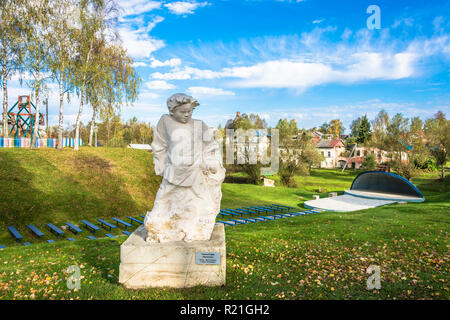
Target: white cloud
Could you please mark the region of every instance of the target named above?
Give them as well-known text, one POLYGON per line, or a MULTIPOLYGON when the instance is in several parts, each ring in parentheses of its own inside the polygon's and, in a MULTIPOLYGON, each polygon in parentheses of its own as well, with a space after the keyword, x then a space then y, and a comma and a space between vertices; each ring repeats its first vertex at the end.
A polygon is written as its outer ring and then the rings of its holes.
POLYGON ((175 80, 224 79, 231 80, 225 85, 240 88, 292 88, 300 92, 311 87, 331 83, 356 83, 377 80, 393 80, 404 79, 418 76, 424 72, 424 63, 430 56, 438 55, 450 60, 450 37, 445 34, 428 38, 417 38, 407 41, 392 39, 387 32, 374 39, 374 34, 364 29, 354 32, 348 29, 338 34, 345 40, 336 43, 323 38, 328 33, 337 31, 333 26, 324 28, 315 28, 309 33, 303 33, 299 36, 267 37, 225 45, 221 42, 199 47, 188 48, 192 58, 205 64, 205 56, 209 58, 208 65, 223 65, 223 56, 228 56, 227 65, 214 69, 202 69, 195 67, 177 67, 165 73, 157 72, 151 75, 152 79, 167 80, 175 80))
POLYGON ((368 80, 389 80, 407 78, 414 74, 414 64, 417 58, 416 54, 408 52, 403 52, 391 55, 375 52, 363 52, 354 54, 349 57, 350 62, 343 65, 339 65, 321 62, 311 62, 284 60, 269 61, 248 67, 241 67, 226 69, 225 72, 228 76, 244 79, 233 83, 239 87, 259 87, 282 88, 296 88, 302 90, 314 86, 329 83, 351 83, 368 80))
POLYGON ((125 1, 121 1, 120 6, 122 7, 125 16, 130 15, 135 15, 151 11, 160 8, 162 3, 159 1, 137 0, 129 0, 125 1))
POLYGON ((152 57, 150 67, 154 68, 167 66, 171 67, 175 67, 181 65, 181 60, 177 58, 173 58, 168 60, 162 61, 160 61, 152 57))
POLYGON ((150 81, 145 84, 147 88, 154 90, 165 90, 174 89, 175 87, 174 85, 162 80, 157 80, 153 81, 150 81))
MULTIPOLYGON (((156 16, 150 21, 145 21, 142 17, 122 19, 118 31, 124 47, 127 49, 128 54, 134 58, 149 58, 153 52, 166 46, 163 40, 156 39, 148 34, 156 25, 164 20, 164 18, 160 16, 156 16)), ((137 66, 144 66, 141 61, 137 66)))
POLYGON ((224 90, 220 88, 200 87, 189 87, 188 90, 192 95, 197 96, 234 96, 235 94, 236 93, 230 91, 224 90))
POLYGON ((178 1, 174 2, 165 4, 165 8, 166 6, 172 14, 180 15, 193 14, 196 9, 202 7, 209 5, 209 3, 207 2, 198 2, 194 1, 190 2, 182 1, 178 1))
POLYGON ((225 68, 220 71, 205 70, 189 67, 166 73, 153 73, 151 78, 163 80, 213 79, 223 78, 238 79, 232 82, 232 86, 250 88, 255 87, 278 88, 295 88, 301 90, 314 86, 329 83, 350 83, 368 80, 387 80, 407 78, 414 75, 414 64, 419 56, 413 52, 406 51, 394 54, 389 54, 377 52, 362 52, 351 55, 344 61, 338 64, 329 62, 315 61, 292 60, 288 59, 274 60, 259 63, 250 66, 225 68))
POLYGON ((317 20, 313 20, 312 23, 314 24, 318 24, 322 23, 325 19, 315 19, 317 20))
POLYGON ((199 79, 212 79, 222 77, 222 73, 210 70, 204 70, 196 68, 189 67, 185 67, 184 69, 175 68, 173 71, 166 73, 157 72, 152 74, 152 78, 156 79, 167 80, 176 80, 199 79))
POLYGON ((147 67, 148 65, 148 64, 144 62, 140 62, 140 61, 138 62, 134 62, 133 65, 135 67, 147 67))
POLYGON ((139 100, 155 100, 159 98, 160 98, 159 94, 149 91, 146 90, 139 93, 139 100))
POLYGON ((119 29, 119 33, 123 43, 123 45, 127 50, 128 54, 134 58, 148 58, 153 52, 162 48, 165 46, 165 41, 161 40, 151 37, 146 31, 141 29, 133 30, 128 26, 124 26, 119 29))

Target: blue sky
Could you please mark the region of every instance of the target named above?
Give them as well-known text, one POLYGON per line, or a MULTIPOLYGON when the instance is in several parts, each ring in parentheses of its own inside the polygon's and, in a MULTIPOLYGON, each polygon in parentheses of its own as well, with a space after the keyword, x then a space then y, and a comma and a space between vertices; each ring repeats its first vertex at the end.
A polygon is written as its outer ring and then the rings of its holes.
MULTIPOLYGON (((348 130, 352 120, 366 113, 372 120, 380 109, 385 109, 392 116, 399 111, 408 117, 419 116, 424 119, 431 117, 438 109, 450 116, 449 68, 450 64, 450 1, 327 1, 323 0, 285 1, 268 0, 238 1, 155 1, 131 0, 118 2, 123 8, 118 28, 124 45, 133 59, 143 82, 139 99, 133 106, 122 109, 122 116, 125 120, 135 116, 141 120, 156 123, 162 113, 167 112, 165 101, 172 93, 181 92, 193 95, 200 103, 193 116, 212 126, 222 125, 238 111, 242 113, 258 113, 272 126, 281 118, 295 118, 300 127, 309 128, 336 118, 341 119, 348 130), (380 7, 381 28, 369 30, 366 21, 372 15, 365 10, 372 4, 380 7)), ((56 123, 58 98, 50 102, 50 120, 56 123)), ((65 124, 74 119, 76 107, 68 107, 65 124)), ((88 111, 83 119, 90 118, 88 111)))

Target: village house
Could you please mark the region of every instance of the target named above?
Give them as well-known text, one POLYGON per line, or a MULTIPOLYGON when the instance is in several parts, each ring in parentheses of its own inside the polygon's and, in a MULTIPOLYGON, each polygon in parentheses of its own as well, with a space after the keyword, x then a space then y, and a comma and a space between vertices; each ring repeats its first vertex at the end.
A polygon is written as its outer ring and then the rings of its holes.
POLYGON ((347 159, 342 155, 346 149, 344 144, 340 138, 336 138, 334 139, 323 139, 319 140, 315 146, 324 157, 325 159, 321 162, 320 167, 323 168, 329 168, 342 167, 345 163, 347 159))

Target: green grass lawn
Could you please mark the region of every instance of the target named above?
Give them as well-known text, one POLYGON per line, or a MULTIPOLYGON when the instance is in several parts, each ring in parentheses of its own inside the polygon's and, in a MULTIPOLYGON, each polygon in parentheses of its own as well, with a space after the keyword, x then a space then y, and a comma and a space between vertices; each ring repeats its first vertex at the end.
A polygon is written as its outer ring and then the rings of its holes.
MULTIPOLYGON (((3 187, 0 192, 0 243, 9 246, 0 251, 0 299, 449 299, 449 241, 450 181, 438 182, 436 173, 423 175, 413 180, 427 199, 424 203, 388 206, 348 213, 323 213, 254 224, 226 227, 227 249, 227 286, 212 288, 127 290, 118 284, 119 246, 127 237, 121 236, 111 239, 87 240, 88 231, 83 231, 84 235, 74 236, 75 242, 64 240, 49 244, 32 236, 22 225, 33 223, 46 233, 45 223, 50 222, 60 225, 67 221, 78 223, 83 217, 94 222, 97 217, 123 217, 131 215, 136 217, 151 208, 160 180, 153 174, 151 154, 140 150, 82 148, 81 152, 46 150, 0 150, 0 179, 3 187), (381 271, 381 290, 366 290, 367 268, 371 265, 378 265, 381 271), (65 284, 70 275, 65 271, 71 265, 79 265, 82 278, 80 290, 69 290, 65 284), (17 226, 31 246, 16 245, 6 230, 6 226, 11 224, 17 226)), ((222 208, 259 204, 276 203, 299 207, 314 194, 348 189, 355 175, 354 171, 314 170, 310 177, 296 177, 299 188, 267 187, 243 184, 223 184, 222 208)), ((107 231, 103 231, 96 236, 101 237, 107 231)))

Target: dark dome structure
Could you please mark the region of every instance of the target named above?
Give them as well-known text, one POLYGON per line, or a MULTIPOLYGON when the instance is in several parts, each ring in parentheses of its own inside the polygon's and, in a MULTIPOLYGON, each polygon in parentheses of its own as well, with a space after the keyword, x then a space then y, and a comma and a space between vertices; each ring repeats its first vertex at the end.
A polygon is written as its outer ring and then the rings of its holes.
POLYGON ((396 174, 377 171, 368 171, 360 174, 355 178, 350 189, 345 192, 356 196, 379 199, 384 199, 388 200, 395 199, 398 201, 404 201, 421 202, 425 200, 422 194, 415 185, 406 179, 396 174))

